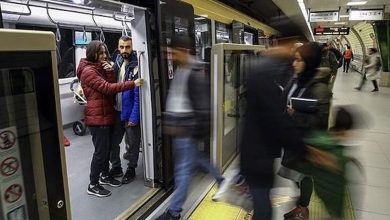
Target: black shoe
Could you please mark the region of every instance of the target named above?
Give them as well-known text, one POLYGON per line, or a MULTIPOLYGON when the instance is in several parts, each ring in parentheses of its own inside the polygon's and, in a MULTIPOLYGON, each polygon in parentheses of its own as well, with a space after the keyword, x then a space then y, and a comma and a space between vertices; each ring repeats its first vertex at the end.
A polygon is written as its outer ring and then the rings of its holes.
POLYGON ((127 152, 123 154, 123 158, 127 160, 130 160, 130 154, 127 152))
POLYGON ((374 89, 370 92, 375 92, 379 91, 379 89, 374 89))
POLYGON ((358 90, 360 91, 362 89, 360 87, 356 87, 353 89, 358 90))
POLYGON ((111 193, 110 191, 106 189, 102 186, 98 184, 94 185, 88 185, 87 193, 90 195, 92 195, 103 198, 103 197, 107 197, 111 195, 111 193))
POLYGON ((122 179, 122 184, 127 184, 131 182, 135 179, 136 174, 135 173, 135 169, 133 168, 128 168, 126 171, 126 172, 123 178, 122 179))
POLYGON ((102 185, 109 185, 114 187, 118 187, 121 186, 121 182, 117 180, 110 176, 106 176, 106 177, 101 176, 99 179, 99 183, 102 185))
POLYGON ((121 177, 123 176, 123 172, 121 167, 114 167, 109 170, 109 175, 112 177, 121 177))
POLYGON ((174 216, 168 211, 165 212, 156 219, 157 220, 180 220, 181 218, 180 213, 178 216, 174 216))

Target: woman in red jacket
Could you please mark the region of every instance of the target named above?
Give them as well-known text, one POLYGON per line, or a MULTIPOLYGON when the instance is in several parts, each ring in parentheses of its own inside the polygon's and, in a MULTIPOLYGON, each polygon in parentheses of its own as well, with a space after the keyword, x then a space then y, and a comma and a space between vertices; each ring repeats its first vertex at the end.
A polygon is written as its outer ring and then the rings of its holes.
POLYGON ((105 197, 111 195, 110 191, 105 189, 102 185, 108 185, 116 187, 121 185, 120 181, 116 180, 108 175, 109 167, 110 138, 115 117, 114 104, 114 96, 116 93, 131 89, 135 86, 140 86, 143 82, 142 78, 134 81, 128 81, 121 83, 116 83, 116 79, 113 70, 112 65, 108 62, 109 57, 107 47, 102 41, 91 41, 87 47, 85 59, 81 59, 77 71, 77 75, 81 82, 82 87, 88 103, 85 109, 85 124, 88 126, 92 136, 92 141, 95 148, 91 164, 90 183, 87 190, 88 194, 100 197, 105 197))

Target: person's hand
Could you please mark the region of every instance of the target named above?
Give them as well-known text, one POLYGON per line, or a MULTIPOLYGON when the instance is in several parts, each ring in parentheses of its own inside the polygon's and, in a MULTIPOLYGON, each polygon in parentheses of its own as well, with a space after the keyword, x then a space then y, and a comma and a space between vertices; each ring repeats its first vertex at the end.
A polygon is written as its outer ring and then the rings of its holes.
POLYGON ((102 64, 104 70, 107 71, 113 71, 113 66, 111 65, 112 64, 106 61, 105 60, 102 64))
POLYGON ((127 123, 127 127, 132 127, 137 125, 137 124, 130 121, 127 123))
POLYGON ((308 153, 307 159, 313 163, 319 166, 323 166, 335 171, 341 170, 340 169, 337 164, 337 161, 335 157, 329 153, 325 151, 317 149, 313 147, 307 145, 308 153))
POLYGON ((336 75, 332 75, 330 80, 331 80, 332 83, 335 79, 336 75))
POLYGON ((287 112, 290 116, 294 114, 295 110, 293 109, 291 105, 287 105, 287 112))
POLYGON ((136 79, 134 82, 136 86, 141 86, 143 84, 144 80, 145 79, 138 78, 140 79, 136 79))

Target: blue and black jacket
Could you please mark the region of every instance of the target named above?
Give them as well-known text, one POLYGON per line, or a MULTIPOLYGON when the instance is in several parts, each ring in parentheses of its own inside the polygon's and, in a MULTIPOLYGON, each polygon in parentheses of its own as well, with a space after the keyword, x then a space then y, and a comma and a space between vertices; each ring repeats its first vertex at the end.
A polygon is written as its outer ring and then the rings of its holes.
MULTIPOLYGON (((140 119, 140 114, 139 107, 140 109, 139 102, 140 104, 139 97, 139 87, 134 87, 133 89, 122 92, 122 103, 121 120, 124 122, 131 122, 139 125, 140 119)), ((134 50, 130 55, 129 63, 127 64, 124 79, 125 77, 125 81, 130 80, 136 80, 138 77, 138 71, 134 72, 135 69, 138 65, 137 53, 134 50)), ((119 54, 116 58, 114 66, 114 70, 116 74, 117 78, 120 73, 120 69, 124 61, 124 59, 119 54)))

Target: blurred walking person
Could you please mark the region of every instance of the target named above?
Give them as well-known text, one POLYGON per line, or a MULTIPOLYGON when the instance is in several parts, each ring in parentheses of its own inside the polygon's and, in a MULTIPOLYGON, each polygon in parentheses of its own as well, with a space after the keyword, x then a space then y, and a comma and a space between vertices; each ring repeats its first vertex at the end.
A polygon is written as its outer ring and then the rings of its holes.
POLYGON ((205 136, 209 134, 210 130, 210 96, 207 91, 211 88, 205 74, 202 70, 200 63, 196 62, 187 47, 191 44, 187 38, 175 36, 171 40, 171 49, 173 59, 177 66, 174 77, 171 82, 166 103, 166 111, 164 114, 164 126, 165 132, 173 137, 174 170, 175 182, 175 190, 168 209, 156 219, 161 220, 176 220, 181 218, 182 207, 186 199, 189 188, 195 169, 199 167, 209 172, 215 178, 218 185, 220 185, 224 179, 215 168, 211 166, 207 160, 201 156, 197 148, 197 143, 201 140, 203 141, 205 136))
POLYGON ((245 178, 249 186, 250 191, 253 198, 254 213, 253 220, 272 220, 272 208, 270 198, 270 191, 273 186, 274 178, 274 159, 280 157, 282 148, 288 149, 301 157, 321 163, 325 163, 329 162, 329 158, 327 154, 323 152, 304 145, 301 134, 296 129, 293 122, 286 113, 284 115, 284 108, 280 104, 280 89, 277 83, 275 77, 285 74, 279 72, 287 70, 281 67, 286 61, 278 57, 267 57, 257 58, 259 60, 249 68, 247 78, 245 82, 246 91, 244 97, 247 104, 246 108, 242 133, 242 138, 240 142, 241 155, 240 162, 241 173, 245 178))
POLYGON ((364 67, 365 68, 365 72, 363 75, 359 86, 354 89, 361 90, 365 83, 367 79, 372 81, 374 88, 371 92, 375 92, 379 91, 378 83, 377 81, 380 77, 380 72, 381 66, 380 55, 378 54, 378 50, 375 48, 370 48, 369 51, 369 56, 367 60, 368 61, 364 67))

